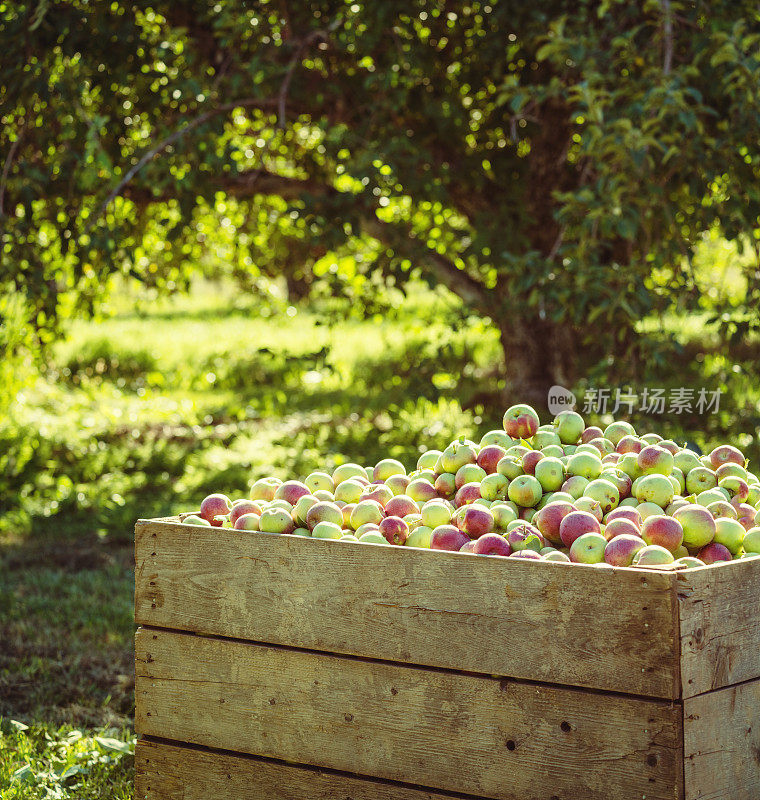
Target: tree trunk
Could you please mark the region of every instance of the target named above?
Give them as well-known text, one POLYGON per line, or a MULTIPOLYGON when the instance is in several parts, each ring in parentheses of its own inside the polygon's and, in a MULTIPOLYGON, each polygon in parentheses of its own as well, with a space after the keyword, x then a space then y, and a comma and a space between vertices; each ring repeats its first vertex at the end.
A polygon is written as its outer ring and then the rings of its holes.
POLYGON ((516 320, 499 319, 494 321, 499 327, 501 343, 504 351, 506 370, 506 399, 511 403, 524 402, 546 408, 549 390, 555 384, 571 389, 575 379, 574 336, 571 327, 530 315, 516 320))

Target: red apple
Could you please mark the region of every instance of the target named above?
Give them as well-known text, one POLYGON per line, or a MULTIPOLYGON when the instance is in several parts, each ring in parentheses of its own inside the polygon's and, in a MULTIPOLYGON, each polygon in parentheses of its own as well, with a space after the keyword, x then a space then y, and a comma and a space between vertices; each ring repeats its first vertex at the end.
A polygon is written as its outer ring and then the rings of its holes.
POLYGON ((215 493, 208 496, 201 502, 199 516, 207 521, 213 526, 218 527, 222 527, 222 521, 215 518, 218 516, 225 516, 229 514, 231 510, 232 504, 230 500, 226 495, 215 493))
POLYGON ((481 448, 478 454, 476 463, 488 474, 496 473, 497 469, 497 465, 500 459, 505 455, 506 451, 503 447, 495 444, 490 444, 481 448))
POLYGON ((462 533, 459 529, 452 525, 443 525, 434 529, 431 535, 430 544, 430 549, 436 550, 457 551, 467 542, 470 541, 469 537, 462 533))
POLYGON ((488 533, 481 536, 473 542, 473 552, 480 555, 486 555, 509 556, 512 552, 509 543, 500 535, 496 533, 488 533))
POLYGON ((388 516, 380 521, 379 526, 380 532, 390 544, 397 545, 403 545, 409 535, 409 526, 403 519, 397 516, 388 516))
POLYGON ((599 522, 593 514, 582 511, 574 511, 565 516, 560 525, 559 533, 561 541, 566 547, 570 547, 577 538, 585 533, 593 532, 596 533, 601 533, 601 527, 599 522))

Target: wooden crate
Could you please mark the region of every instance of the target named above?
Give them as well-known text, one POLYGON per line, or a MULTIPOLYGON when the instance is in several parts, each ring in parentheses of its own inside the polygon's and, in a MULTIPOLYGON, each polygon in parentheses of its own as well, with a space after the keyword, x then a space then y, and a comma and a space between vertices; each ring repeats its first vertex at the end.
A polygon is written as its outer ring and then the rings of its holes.
POLYGON ((170 518, 136 523, 136 653, 137 798, 153 800, 237 798, 252 800, 448 800, 455 798, 513 800, 756 800, 760 797, 760 558, 673 573, 514 560, 185 526, 170 518))

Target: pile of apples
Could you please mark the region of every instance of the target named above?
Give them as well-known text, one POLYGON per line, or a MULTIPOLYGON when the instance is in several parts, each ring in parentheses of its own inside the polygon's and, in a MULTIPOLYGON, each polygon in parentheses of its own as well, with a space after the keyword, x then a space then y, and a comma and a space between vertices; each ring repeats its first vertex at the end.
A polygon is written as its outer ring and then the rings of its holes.
POLYGON ((221 493, 205 497, 199 513, 184 517, 184 524, 223 526, 239 530, 527 559, 629 567, 688 568, 760 555, 760 479, 748 470, 744 455, 732 445, 721 445, 705 456, 651 432, 639 436, 629 422, 614 421, 604 429, 586 425, 580 414, 569 410, 561 412, 550 425, 541 425, 537 412, 528 405, 514 405, 504 414, 504 429, 487 432, 478 444, 461 436, 443 449, 424 452, 411 473, 395 459, 384 459, 371 468, 348 462, 330 472, 314 471, 301 481, 264 477, 253 484, 249 498, 232 501, 221 493))

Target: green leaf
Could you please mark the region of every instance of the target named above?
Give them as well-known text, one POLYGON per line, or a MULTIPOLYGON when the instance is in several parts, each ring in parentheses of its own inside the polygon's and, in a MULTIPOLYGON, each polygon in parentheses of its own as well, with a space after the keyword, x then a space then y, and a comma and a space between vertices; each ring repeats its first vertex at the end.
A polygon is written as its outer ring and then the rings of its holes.
POLYGON ((134 753, 134 742, 123 742, 116 739, 101 737, 94 737, 94 741, 102 748, 106 750, 118 752, 125 754, 130 754, 134 753))

